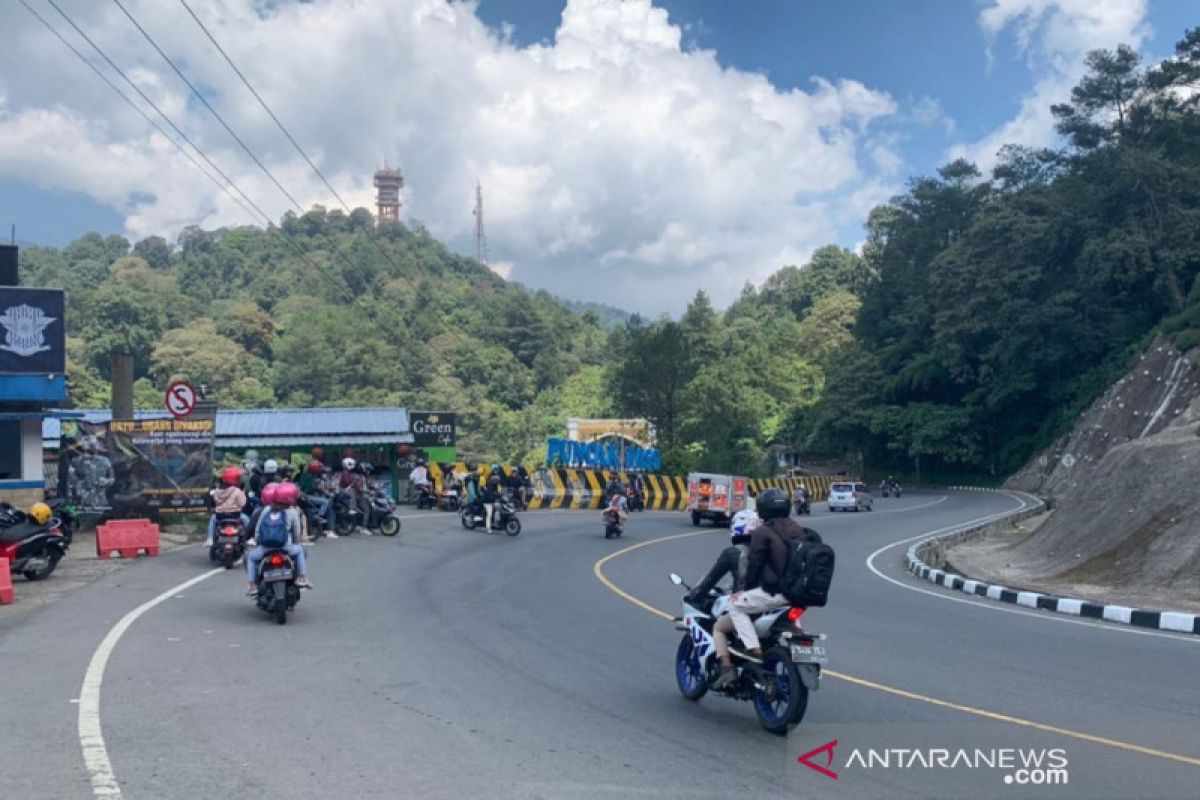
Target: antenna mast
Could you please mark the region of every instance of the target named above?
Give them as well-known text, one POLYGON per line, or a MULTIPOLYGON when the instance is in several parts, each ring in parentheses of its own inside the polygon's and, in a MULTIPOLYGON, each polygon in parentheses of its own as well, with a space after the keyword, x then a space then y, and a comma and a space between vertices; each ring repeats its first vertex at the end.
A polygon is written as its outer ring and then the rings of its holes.
POLYGON ((475 217, 475 243, 476 251, 475 256, 478 261, 486 265, 489 263, 489 254, 484 225, 483 200, 481 184, 477 182, 476 191, 476 201, 473 213, 475 217))

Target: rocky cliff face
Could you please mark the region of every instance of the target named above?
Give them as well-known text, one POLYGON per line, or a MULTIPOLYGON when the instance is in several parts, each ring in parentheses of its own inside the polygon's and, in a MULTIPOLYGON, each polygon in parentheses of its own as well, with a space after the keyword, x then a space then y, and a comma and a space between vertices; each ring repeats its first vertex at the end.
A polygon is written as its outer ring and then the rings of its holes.
POLYGON ((1008 487, 1063 501, 1075 490, 1094 480, 1096 471, 1107 454, 1119 446, 1152 437, 1172 426, 1196 421, 1200 411, 1195 404, 1200 397, 1200 353, 1182 354, 1163 336, 1154 341, 1131 371, 1118 381, 1081 416, 1073 430, 1035 458, 1007 482, 1008 487))
POLYGON ((1154 342, 1136 365, 1082 416, 1073 431, 1035 459, 1009 481, 1008 485, 1055 499, 1056 510, 1036 532, 1004 554, 1006 565, 1033 582, 1051 579, 1065 583, 1148 592, 1168 607, 1173 597, 1200 602, 1200 380, 1199 353, 1181 354, 1165 338, 1154 342))

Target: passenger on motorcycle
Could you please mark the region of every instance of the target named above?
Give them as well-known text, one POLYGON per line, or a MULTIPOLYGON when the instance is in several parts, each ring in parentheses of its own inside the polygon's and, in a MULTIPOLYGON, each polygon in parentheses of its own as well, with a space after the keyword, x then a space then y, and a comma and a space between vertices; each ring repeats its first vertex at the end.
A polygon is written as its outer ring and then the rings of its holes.
POLYGON ((603 515, 606 522, 610 521, 615 521, 621 532, 623 532, 625 521, 628 515, 628 500, 625 494, 621 492, 610 497, 608 506, 603 515))
POLYGON ((483 512, 481 496, 480 477, 477 465, 470 461, 467 465, 467 473, 462 481, 466 504, 472 514, 479 515, 483 512))
POLYGON ((238 467, 231 466, 224 469, 221 474, 222 486, 209 492, 214 504, 214 512, 210 517, 207 532, 206 547, 212 547, 215 538, 218 515, 238 513, 244 528, 249 524, 249 518, 242 512, 246 502, 246 496, 241 488, 242 472, 238 467))
POLYGON ((432 495, 433 487, 428 470, 423 460, 419 460, 414 468, 410 471, 409 480, 413 498, 415 500, 417 493, 423 490, 432 495))
POLYGON ((295 506, 298 496, 298 488, 292 483, 268 484, 263 493, 264 507, 258 511, 250 521, 250 533, 259 543, 245 556, 249 583, 246 596, 255 596, 257 592, 257 566, 268 550, 285 550, 295 563, 297 572, 296 585, 305 588, 312 588, 307 577, 305 551, 299 543, 301 535, 298 517, 287 512, 295 506))
POLYGON ((493 520, 498 502, 502 491, 502 485, 501 481, 502 475, 499 465, 493 465, 484 488, 481 493, 480 498, 485 510, 485 530, 493 530, 493 520))
POLYGON ((745 589, 732 595, 730 605, 732 624, 746 652, 738 654, 760 662, 762 654, 759 640, 750 615, 763 613, 788 604, 787 599, 780 592, 780 581, 786 569, 791 543, 799 539, 807 538, 807 530, 790 519, 791 507, 786 493, 780 489, 770 488, 760 493, 755 501, 758 515, 763 521, 752 533, 747 569, 744 580, 745 589))
MULTIPOLYGON (((693 604, 705 597, 728 573, 732 578, 731 592, 736 594, 744 589, 744 580, 748 568, 751 536, 752 532, 761 522, 754 511, 746 509, 735 513, 730 525, 731 545, 722 550, 713 566, 702 580, 687 596, 687 600, 693 604)), ((728 614, 719 618, 713 629, 714 647, 722 668, 721 675, 714 688, 721 688, 734 680, 736 675, 728 645, 728 635, 734 631, 732 617, 728 614)))
POLYGON ((321 519, 326 536, 333 532, 330 517, 331 500, 322 479, 322 473, 325 466, 319 461, 314 459, 308 463, 298 482, 298 486, 302 494, 311 500, 317 507, 317 515, 321 519))

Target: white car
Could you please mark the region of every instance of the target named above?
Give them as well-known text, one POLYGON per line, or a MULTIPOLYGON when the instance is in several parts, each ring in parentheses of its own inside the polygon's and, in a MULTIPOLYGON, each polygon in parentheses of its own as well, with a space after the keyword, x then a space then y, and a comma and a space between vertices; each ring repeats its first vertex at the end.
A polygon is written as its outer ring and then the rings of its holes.
POLYGON ((871 511, 873 504, 873 496, 864 482, 834 482, 831 487, 828 502, 828 507, 831 512, 840 510, 847 511, 871 511))

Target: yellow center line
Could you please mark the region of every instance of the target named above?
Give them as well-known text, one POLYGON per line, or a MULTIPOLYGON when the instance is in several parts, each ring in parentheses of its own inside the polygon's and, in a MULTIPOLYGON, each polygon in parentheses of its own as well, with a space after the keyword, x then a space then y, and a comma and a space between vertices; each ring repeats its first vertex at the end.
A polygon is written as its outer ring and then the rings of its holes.
MULTIPOLYGON (((855 685, 872 689, 899 697, 924 703, 1000 722, 1016 725, 1096 744, 1200 767, 1200 759, 1118 740, 1108 738, 947 701, 831 670, 823 670, 824 675, 855 685)), ((603 572, 604 565, 616 558, 639 549, 664 542, 714 533, 719 530, 704 530, 672 535, 650 540, 623 548, 597 560, 593 566, 593 573, 602 585, 623 599, 648 612, 669 621, 673 620, 674 616, 645 602, 616 586, 603 572)))

